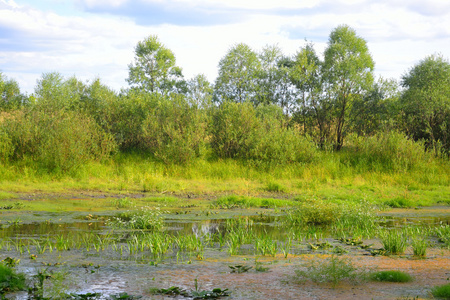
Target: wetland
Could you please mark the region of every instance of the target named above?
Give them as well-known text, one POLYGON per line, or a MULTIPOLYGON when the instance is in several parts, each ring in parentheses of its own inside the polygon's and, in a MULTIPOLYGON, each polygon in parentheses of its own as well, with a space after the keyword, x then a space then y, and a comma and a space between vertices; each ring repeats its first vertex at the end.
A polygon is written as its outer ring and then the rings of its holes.
POLYGON ((200 197, 187 198, 159 195, 131 194, 85 195, 47 195, 20 197, 1 200, 0 259, 4 265, 14 266, 17 273, 25 275, 28 288, 22 291, 2 289, 2 297, 13 299, 208 299, 218 298, 247 299, 323 299, 332 297, 337 299, 360 298, 384 299, 431 298, 431 288, 448 283, 450 275, 450 209, 448 205, 408 208, 394 208, 363 202, 329 201, 313 197, 309 199, 223 196, 214 198, 200 197), (402 271, 412 278, 410 282, 398 283, 374 281, 370 274, 382 271, 402 271))

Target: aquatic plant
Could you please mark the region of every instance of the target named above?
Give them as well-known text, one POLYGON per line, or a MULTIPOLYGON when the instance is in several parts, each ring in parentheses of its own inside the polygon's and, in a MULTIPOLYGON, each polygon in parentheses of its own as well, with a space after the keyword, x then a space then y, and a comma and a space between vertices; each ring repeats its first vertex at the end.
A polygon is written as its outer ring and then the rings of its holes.
POLYGON ((426 239, 422 237, 423 238, 418 237, 414 237, 412 240, 411 244, 413 249, 414 256, 423 258, 424 257, 426 256, 427 246, 428 248, 429 243, 426 239))
POLYGON ((118 216, 111 219, 107 222, 108 226, 115 228, 140 229, 147 230, 161 230, 163 227, 163 219, 161 215, 162 213, 159 208, 141 207, 138 211, 126 212, 118 216))
POLYGON ((383 244, 384 250, 386 250, 388 255, 389 254, 396 255, 404 253, 408 245, 407 240, 407 236, 403 231, 394 229, 392 230, 386 230, 382 232, 381 232, 380 236, 382 244, 383 244))

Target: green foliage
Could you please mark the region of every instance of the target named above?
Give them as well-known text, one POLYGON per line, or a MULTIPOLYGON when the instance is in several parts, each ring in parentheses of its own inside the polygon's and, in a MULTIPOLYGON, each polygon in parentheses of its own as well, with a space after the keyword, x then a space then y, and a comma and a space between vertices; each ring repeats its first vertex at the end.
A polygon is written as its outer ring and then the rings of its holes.
POLYGON ((450 225, 446 224, 447 225, 441 225, 441 226, 436 228, 435 231, 437 236, 439 240, 439 242, 443 243, 446 248, 450 249, 450 225))
POLYGON ((134 211, 130 211, 119 215, 119 217, 114 217, 108 221, 108 225, 114 228, 139 229, 145 230, 158 231, 162 229, 164 224, 161 211, 157 208, 142 207, 140 210, 134 211))
POLYGON ((394 229, 392 230, 387 230, 381 233, 380 235, 381 241, 385 250, 387 251, 387 254, 397 255, 399 254, 403 254, 405 251, 407 246, 408 246, 406 233, 400 230, 396 230, 394 229))
POLYGON ((260 65, 257 55, 248 45, 241 43, 232 47, 220 61, 219 66, 218 76, 215 83, 215 94, 216 100, 222 102, 231 101, 239 103, 243 103, 247 101, 251 101, 256 95, 257 75, 260 65))
POLYGON ((402 124, 406 132, 416 140, 421 139, 425 139, 428 147, 436 151, 437 155, 442 150, 449 153, 450 147, 450 63, 440 55, 432 55, 425 58, 412 68, 402 78, 401 84, 405 89, 401 97, 400 102, 403 112, 402 124))
POLYGON ((378 133, 373 136, 365 137, 359 137, 355 135, 350 136, 348 140, 348 156, 345 158, 353 165, 364 170, 387 171, 405 172, 416 168, 421 169, 427 167, 427 162, 432 161, 433 157, 425 151, 423 143, 419 142, 415 142, 401 133, 393 131, 394 132, 384 132, 378 133))
POLYGON ((268 182, 265 188, 265 190, 269 192, 273 192, 282 193, 286 191, 286 188, 282 185, 278 183, 274 182, 268 182))
POLYGON ((111 202, 112 205, 118 209, 125 208, 130 208, 135 206, 135 204, 133 200, 127 197, 123 198, 113 199, 111 202))
POLYGON ((331 283, 334 289, 341 281, 346 280, 352 283, 355 283, 366 280, 367 274, 365 270, 359 270, 353 266, 350 260, 345 258, 340 258, 334 255, 330 256, 332 257, 322 259, 316 258, 310 261, 306 266, 306 270, 294 270, 299 281, 303 281, 309 279, 318 283, 331 283))
POLYGON ((241 103, 243 104, 226 101, 218 108, 213 111, 212 120, 209 130, 211 134, 211 146, 217 156, 221 158, 245 158, 247 154, 253 146, 254 141, 254 136, 259 128, 259 124, 256 115, 255 110, 249 102, 241 103))
POLYGON ((415 206, 415 203, 411 200, 401 196, 400 196, 393 199, 387 200, 383 203, 386 205, 393 208, 410 208, 415 206))
MULTIPOLYGON (((21 108, 29 103, 29 99, 20 93, 20 89, 18 83, 12 79, 7 79, 0 71, 0 111, 8 111, 21 108)), ((1 117, 0 120, 1 122, 1 117)))
POLYGON ((413 238, 411 243, 413 250, 414 256, 418 257, 423 258, 426 256, 427 246, 428 248, 429 242, 424 238, 417 237, 413 238))
POLYGON ((314 199, 300 202, 297 207, 286 210, 286 222, 292 226, 298 226, 302 227, 313 226, 325 226, 338 234, 342 234, 344 232, 349 235, 366 236, 372 236, 376 230, 377 226, 376 221, 376 212, 373 206, 364 200, 359 203, 345 202, 336 202, 314 199))
POLYGON ((334 223, 339 219, 342 214, 342 210, 338 204, 329 201, 315 200, 301 202, 298 207, 287 211, 287 222, 293 225, 330 225, 334 223))
POLYGON ((149 112, 146 119, 143 123, 142 136, 144 147, 150 151, 158 158, 167 163, 172 163, 183 164, 191 162, 196 158, 201 156, 205 150, 206 128, 206 117, 204 113, 195 106, 191 106, 183 96, 174 95, 169 99, 161 99, 156 108, 149 112))
POLYGON ((172 92, 176 92, 179 87, 182 76, 181 68, 177 67, 175 56, 172 51, 168 49, 159 41, 157 36, 150 36, 139 42, 135 48, 135 53, 134 64, 129 64, 129 77, 127 80, 130 85, 144 91, 155 93, 167 94, 172 92))
POLYGON ((374 63, 365 40, 357 35, 353 29, 346 25, 342 25, 335 28, 330 34, 328 44, 324 54, 324 72, 325 80, 330 86, 327 92, 330 93, 333 110, 336 140, 335 146, 338 151, 342 148, 347 125, 351 110, 352 104, 356 99, 360 98, 363 92, 369 90, 373 82, 373 77, 374 63))
POLYGON ((20 273, 16 273, 14 269, 10 266, 0 263, 0 296, 6 293, 22 290, 26 289, 25 275, 20 273))
POLYGON ((371 279, 375 281, 386 282, 403 282, 401 283, 409 282, 413 280, 412 276, 404 272, 398 271, 391 270, 387 271, 381 271, 373 273, 370 276, 371 279))
POLYGON ((437 298, 440 299, 450 299, 450 284, 444 284, 446 285, 437 286, 433 287, 431 291, 432 295, 437 298))
POLYGON ((316 159, 318 155, 317 150, 314 144, 308 137, 302 136, 296 128, 287 128, 284 123, 283 116, 281 110, 275 106, 271 105, 267 106, 261 106, 256 109, 248 102, 243 103, 225 102, 219 108, 214 111, 212 123, 210 127, 211 136, 211 146, 218 157, 225 158, 235 158, 248 159, 259 165, 265 166, 275 164, 283 165, 295 162, 310 162, 316 159))
POLYGON ((65 172, 77 169, 82 165, 90 161, 96 160, 98 161, 108 157, 115 149, 115 144, 110 136, 103 131, 90 117, 63 110, 55 111, 48 111, 37 110, 28 112, 19 111, 11 115, 0 124, 0 130, 5 132, 10 139, 13 149, 13 153, 10 158, 14 160, 18 160, 29 157, 41 167, 46 170, 51 171, 60 171, 65 172))

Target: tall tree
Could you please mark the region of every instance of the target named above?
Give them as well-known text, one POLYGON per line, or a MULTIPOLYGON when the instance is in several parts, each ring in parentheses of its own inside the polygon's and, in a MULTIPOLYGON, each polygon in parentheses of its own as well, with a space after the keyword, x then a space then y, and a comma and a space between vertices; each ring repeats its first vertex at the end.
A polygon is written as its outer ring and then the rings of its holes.
POLYGON ((290 70, 290 79, 296 87, 298 92, 297 95, 295 118, 302 126, 304 132, 315 136, 317 142, 321 147, 325 146, 330 134, 331 122, 332 124, 331 112, 330 95, 324 89, 323 63, 318 56, 312 43, 308 43, 298 51, 294 58, 292 66, 290 70), (318 129, 318 135, 314 132, 318 129))
POLYGON ((335 117, 335 132, 336 136, 335 147, 339 151, 343 144, 345 133, 344 131, 349 112, 351 111, 352 102, 356 99, 363 96, 364 92, 370 89, 373 83, 373 76, 374 62, 368 49, 366 41, 357 35, 353 29, 346 25, 341 25, 334 29, 330 34, 327 47, 324 54, 324 74, 326 78, 327 89, 332 93, 333 108, 335 117))
POLYGON ((448 60, 439 55, 431 55, 422 60, 407 73, 402 76, 401 85, 405 89, 401 97, 401 104, 404 115, 404 123, 406 126, 407 133, 416 139, 423 139, 427 140, 430 147, 435 148, 439 144, 445 148, 447 152, 450 152, 450 64, 448 60))
POLYGON ((257 55, 248 45, 242 43, 234 46, 228 52, 219 62, 219 73, 215 85, 215 96, 217 101, 223 102, 228 100, 240 103, 251 100, 256 96, 257 78, 257 73, 260 68, 260 62, 257 55))
POLYGON ((135 48, 135 56, 134 63, 129 64, 129 77, 127 80, 131 86, 151 93, 155 93, 168 94, 172 92, 177 92, 182 89, 183 81, 182 71, 180 67, 176 66, 176 59, 174 53, 163 45, 158 39, 158 37, 153 35, 139 42, 135 48))
POLYGON ((284 56, 281 50, 277 45, 264 47, 259 55, 260 64, 260 68, 257 74, 257 94, 253 101, 254 101, 255 105, 262 104, 277 104, 282 107, 285 114, 289 114, 293 99, 294 90, 291 82, 289 79, 289 69, 291 62, 288 58, 284 56))

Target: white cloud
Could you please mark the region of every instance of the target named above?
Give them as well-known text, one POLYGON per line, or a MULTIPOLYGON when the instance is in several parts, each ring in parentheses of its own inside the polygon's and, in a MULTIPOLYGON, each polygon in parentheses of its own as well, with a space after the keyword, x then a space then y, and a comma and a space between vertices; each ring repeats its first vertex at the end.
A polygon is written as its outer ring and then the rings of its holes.
MULTIPOLYGON (((81 79, 91 79, 98 76, 104 83, 117 90, 126 86, 125 80, 128 75, 128 64, 133 61, 135 43, 155 33, 165 45, 175 53, 179 65, 187 78, 203 72, 212 82, 217 74, 217 65, 230 47, 237 43, 246 43, 256 51, 268 44, 276 44, 288 55, 294 54, 304 43, 304 38, 314 42, 319 53, 325 48, 328 35, 333 28, 341 24, 347 24, 356 30, 359 35, 366 39, 376 64, 376 71, 387 77, 398 77, 427 55, 440 51, 445 57, 450 57, 450 19, 447 1, 432 0, 423 5, 428 13, 415 8, 421 1, 392 0, 370 1, 366 0, 318 1, 297 1, 291 0, 269 1, 258 1, 216 0, 213 4, 244 11, 245 17, 233 23, 219 23, 215 25, 193 24, 189 26, 179 24, 137 25, 131 15, 116 16, 104 14, 78 12, 72 16, 69 11, 62 14, 28 6, 19 6, 13 1, 0 0, 0 70, 7 76, 17 79, 24 90, 32 92, 36 81, 43 72, 58 71, 67 76, 75 75, 81 79), (435 16, 427 15, 434 11, 439 11, 435 16)), ((88 6, 128 6, 127 0, 73 0, 88 6)), ((172 5, 183 2, 187 5, 213 10, 212 1, 200 0, 158 1, 162 5, 172 5)))

